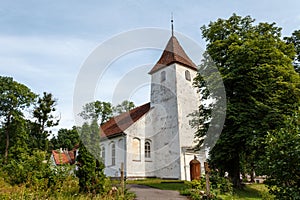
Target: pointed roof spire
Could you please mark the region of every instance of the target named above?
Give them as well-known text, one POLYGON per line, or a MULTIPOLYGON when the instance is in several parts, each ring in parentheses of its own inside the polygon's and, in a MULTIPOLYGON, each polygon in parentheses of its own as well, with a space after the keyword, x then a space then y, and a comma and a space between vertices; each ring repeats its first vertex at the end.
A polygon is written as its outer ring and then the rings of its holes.
POLYGON ((171 13, 171 26, 172 36, 174 36, 174 31, 173 18, 173 13, 171 13))
POLYGON ((160 58, 153 68, 151 70, 148 74, 152 74, 157 71, 161 69, 174 63, 178 63, 189 68, 194 69, 192 70, 197 70, 197 67, 193 62, 187 55, 179 43, 176 37, 172 34, 171 38, 169 40, 167 45, 162 54, 160 58))

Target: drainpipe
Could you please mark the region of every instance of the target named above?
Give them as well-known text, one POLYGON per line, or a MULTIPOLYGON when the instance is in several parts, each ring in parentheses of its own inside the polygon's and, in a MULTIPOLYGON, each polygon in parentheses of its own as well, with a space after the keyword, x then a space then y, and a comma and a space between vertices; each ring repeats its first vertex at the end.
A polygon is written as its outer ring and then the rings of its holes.
POLYGON ((124 159, 123 157, 124 161, 124 177, 127 178, 127 152, 126 154, 127 150, 127 138, 125 133, 123 133, 124 138, 123 142, 124 140, 124 144, 122 145, 124 145, 123 149, 124 153, 124 159))
POLYGON ((184 163, 184 169, 185 179, 187 182, 187 178, 186 165, 186 160, 185 153, 186 155, 186 150, 184 147, 183 149, 184 163))

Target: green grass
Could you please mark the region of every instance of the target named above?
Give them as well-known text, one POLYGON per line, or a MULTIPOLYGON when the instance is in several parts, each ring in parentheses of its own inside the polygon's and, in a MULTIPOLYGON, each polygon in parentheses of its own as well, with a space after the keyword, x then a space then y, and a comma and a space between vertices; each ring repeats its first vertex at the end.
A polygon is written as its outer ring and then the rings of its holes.
POLYGON ((268 195, 268 190, 266 186, 263 184, 248 184, 250 185, 246 185, 243 189, 236 190, 238 189, 234 189, 233 195, 231 194, 222 195, 218 195, 221 199, 228 200, 259 200, 263 199, 268 200, 274 199, 274 197, 269 194, 268 195))
POLYGON ((155 188, 163 190, 175 190, 179 191, 188 188, 188 186, 185 181, 175 180, 170 180, 152 179, 146 179, 142 180, 130 180, 125 183, 130 184, 137 184, 144 185, 155 188))
MULTIPOLYGON (((274 199, 269 193, 268 195, 268 190, 266 186, 263 184, 248 184, 242 189, 238 189, 240 190, 234 189, 234 190, 233 194, 221 194, 220 195, 218 191, 214 191, 219 195, 216 196, 220 199, 227 200, 259 200, 263 199, 266 200, 270 200, 274 199)), ((189 185, 188 186, 188 181, 166 180, 156 179, 145 179, 141 180, 129 180, 125 182, 128 184, 138 184, 160 189, 165 190, 173 190, 182 191, 183 194, 185 192, 183 191, 188 191, 189 185)))

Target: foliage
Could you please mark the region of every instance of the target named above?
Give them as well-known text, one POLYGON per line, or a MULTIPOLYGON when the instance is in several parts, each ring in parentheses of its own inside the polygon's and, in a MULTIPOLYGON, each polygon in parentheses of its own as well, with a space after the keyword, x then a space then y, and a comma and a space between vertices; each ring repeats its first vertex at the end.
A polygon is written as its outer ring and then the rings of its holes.
POLYGON ((296 57, 295 57, 293 65, 294 65, 295 70, 299 73, 300 71, 300 30, 297 30, 292 33, 292 36, 288 37, 285 37, 284 40, 289 44, 293 44, 295 48, 296 53, 296 57))
POLYGON ((266 145, 265 150, 265 158, 261 161, 260 165, 262 169, 261 173, 267 175, 267 179, 265 182, 269 187, 271 193, 275 195, 279 199, 300 199, 300 133, 300 117, 299 112, 293 116, 286 119, 286 126, 276 131, 270 132, 267 136, 265 141, 266 145))
MULTIPOLYGON (((48 162, 43 162, 46 158, 46 152, 38 151, 34 151, 32 155, 30 155, 27 153, 22 153, 19 157, 18 159, 13 159, 8 162, 6 166, 4 166, 4 170, 7 172, 8 176, 5 177, 7 181, 8 182, 13 185, 16 184, 26 183, 28 182, 33 185, 37 185, 35 184, 41 185, 40 183, 44 181, 50 174, 50 169, 47 163, 48 162)), ((43 187, 47 187, 44 184, 43 187)))
POLYGON ((12 129, 12 125, 13 121, 19 121, 23 118, 24 114, 23 113, 24 109, 29 107, 33 102, 36 96, 28 87, 15 81, 10 77, 4 77, 0 76, 0 119, 2 123, 1 125, 5 134, 5 143, 4 158, 4 162, 7 163, 8 159, 8 155, 10 150, 10 146, 11 138, 15 136, 19 133, 12 129))
MULTIPOLYGON (((117 191, 117 193, 113 193, 109 192, 109 193, 95 195, 91 193, 79 193, 78 179, 73 176, 69 175, 64 179, 62 183, 57 183, 62 187, 57 187, 52 189, 48 189, 44 190, 37 185, 33 186, 30 184, 11 185, 4 181, 3 176, 0 176, 0 199, 7 200, 13 199, 16 200, 21 200, 25 199, 32 200, 38 199, 61 200, 89 200, 93 199, 112 200, 121 200, 125 199, 129 200, 134 199, 134 194, 127 192, 124 197, 120 195, 120 191, 117 191)), ((59 174, 56 175, 59 176, 59 174)))
POLYGON ((76 144, 79 144, 79 135, 76 126, 73 126, 72 129, 67 129, 63 128, 58 130, 57 136, 52 137, 50 141, 50 149, 58 149, 60 148, 73 149, 76 144))
POLYGON ((295 54, 293 45, 285 43, 281 38, 281 28, 276 27, 275 24, 261 23, 254 25, 254 19, 248 16, 244 18, 233 14, 228 20, 220 19, 201 28, 203 36, 207 42, 207 54, 210 55, 222 76, 227 98, 227 106, 225 122, 222 133, 217 143, 210 153, 211 157, 210 165, 218 169, 223 173, 227 171, 233 182, 234 186, 241 187, 240 176, 241 164, 245 160, 251 164, 255 163, 264 150, 264 145, 261 141, 264 139, 267 132, 283 126, 284 117, 293 113, 298 107, 300 101, 299 80, 299 76, 295 71, 292 65, 292 61, 295 54))
POLYGON ((107 190, 106 179, 103 172, 104 167, 103 167, 102 163, 95 159, 91 153, 87 151, 87 150, 84 145, 80 142, 79 154, 77 159, 78 165, 78 170, 76 171, 76 175, 79 179, 79 184, 81 193, 82 192, 90 192, 94 194, 101 193, 102 193, 107 190))
POLYGON ((55 105, 56 107, 56 101, 53 97, 51 93, 49 93, 43 92, 43 97, 39 97, 35 106, 33 113, 33 117, 35 118, 35 122, 31 124, 32 129, 30 135, 32 139, 32 148, 36 148, 40 150, 44 150, 47 151, 48 149, 48 138, 51 132, 48 131, 47 128, 53 127, 58 125, 59 121, 56 117, 53 116, 53 112, 57 111, 56 110, 55 105))
POLYGON ((92 121, 95 120, 100 121, 100 125, 103 124, 109 120, 109 119, 115 115, 122 114, 120 113, 126 112, 134 108, 135 106, 133 102, 126 100, 116 106, 112 106, 112 104, 108 102, 103 102, 98 100, 93 102, 88 103, 83 106, 83 111, 79 114, 84 120, 88 120, 92 121))
POLYGON ((126 100, 125 99, 122 103, 121 101, 121 104, 117 104, 119 105, 113 107, 114 116, 115 115, 117 115, 122 113, 127 112, 135 107, 134 103, 130 101, 126 100))
POLYGON ((96 102, 91 102, 84 105, 83 107, 83 111, 80 113, 78 114, 85 120, 100 120, 100 124, 102 124, 109 120, 112 117, 113 113, 113 109, 111 103, 107 102, 95 101, 96 102))
POLYGON ((81 140, 79 146, 79 154, 77 158, 77 162, 78 170, 76 171, 76 175, 79 179, 80 192, 90 192, 94 194, 102 193, 108 190, 108 181, 105 176, 103 170, 104 170, 104 166, 100 159, 100 138, 98 126, 96 120, 93 120, 91 126, 86 123, 83 124, 81 131, 81 140))
POLYGON ((211 186, 211 188, 217 190, 222 194, 228 193, 232 193, 233 192, 233 188, 232 184, 228 178, 221 176, 220 175, 218 172, 214 171, 212 171, 210 176, 209 178, 211 186))

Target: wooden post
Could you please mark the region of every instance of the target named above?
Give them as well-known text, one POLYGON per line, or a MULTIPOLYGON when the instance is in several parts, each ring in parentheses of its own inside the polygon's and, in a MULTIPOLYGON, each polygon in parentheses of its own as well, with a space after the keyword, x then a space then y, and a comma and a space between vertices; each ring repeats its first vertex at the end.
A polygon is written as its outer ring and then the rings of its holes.
POLYGON ((206 179, 206 186, 207 196, 210 197, 210 187, 209 176, 210 170, 207 162, 204 162, 205 173, 206 179))
POLYGON ((124 164, 122 161, 121 166, 121 188, 122 196, 124 196, 124 194, 125 188, 123 187, 125 187, 124 180, 124 164))

